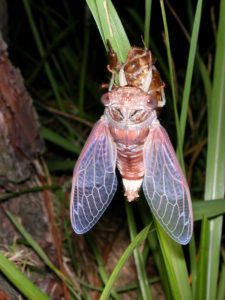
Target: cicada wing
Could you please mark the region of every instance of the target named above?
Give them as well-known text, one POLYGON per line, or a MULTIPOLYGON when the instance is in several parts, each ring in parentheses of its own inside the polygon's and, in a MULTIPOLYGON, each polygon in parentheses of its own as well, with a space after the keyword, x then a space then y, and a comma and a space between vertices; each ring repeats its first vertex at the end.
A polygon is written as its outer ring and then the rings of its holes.
POLYGON ((144 146, 144 157, 145 175, 143 181, 143 190, 148 203, 152 211, 159 222, 172 239, 181 244, 187 244, 190 240, 193 228, 193 219, 191 199, 189 188, 178 161, 172 145, 165 129, 161 125, 155 129, 151 130, 144 146))
POLYGON ((79 234, 82 234, 90 230, 96 223, 105 211, 112 199, 117 188, 117 180, 115 171, 116 163, 116 147, 112 139, 108 128, 105 124, 104 120, 100 120, 96 124, 91 133, 85 145, 75 166, 73 178, 70 207, 70 213, 72 226, 75 232, 79 234))

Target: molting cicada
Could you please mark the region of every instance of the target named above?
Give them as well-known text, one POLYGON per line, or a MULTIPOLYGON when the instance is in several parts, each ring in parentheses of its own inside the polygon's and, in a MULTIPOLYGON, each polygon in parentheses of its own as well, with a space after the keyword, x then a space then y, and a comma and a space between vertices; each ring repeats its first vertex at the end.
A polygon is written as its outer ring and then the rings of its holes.
POLYGON ((133 46, 128 54, 127 60, 122 66, 118 63, 115 53, 110 49, 110 65, 119 73, 119 85, 114 84, 114 74, 109 85, 109 91, 102 96, 101 100, 105 107, 104 113, 93 129, 81 153, 74 170, 71 197, 71 220, 74 231, 79 234, 89 231, 96 223, 105 211, 112 199, 117 188, 117 179, 115 170, 116 166, 121 174, 126 197, 129 202, 137 198, 141 185, 148 203, 153 213, 161 225, 171 238, 181 244, 187 244, 190 240, 192 234, 193 220, 191 200, 189 188, 180 166, 166 130, 161 126, 157 116, 157 110, 165 104, 164 85, 156 68, 153 63, 150 51, 133 46))

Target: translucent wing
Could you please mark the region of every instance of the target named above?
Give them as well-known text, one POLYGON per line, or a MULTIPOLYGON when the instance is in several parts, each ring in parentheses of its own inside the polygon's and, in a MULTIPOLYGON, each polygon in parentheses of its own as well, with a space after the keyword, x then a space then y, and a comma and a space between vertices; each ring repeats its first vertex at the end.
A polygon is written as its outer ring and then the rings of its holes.
POLYGON ((145 174, 143 182, 143 190, 148 203, 152 211, 159 222, 172 239, 181 244, 187 244, 190 240, 192 234, 193 222, 192 207, 189 189, 185 178, 183 174, 172 145, 165 129, 161 126, 160 126, 150 132, 145 144, 144 151, 144 158, 145 174))
POLYGON ((117 186, 117 180, 115 172, 116 162, 116 149, 104 120, 97 121, 97 123, 91 133, 84 147, 76 164, 74 171, 71 196, 70 211, 72 227, 76 233, 81 234, 85 233, 94 226, 108 206, 114 196, 117 186))

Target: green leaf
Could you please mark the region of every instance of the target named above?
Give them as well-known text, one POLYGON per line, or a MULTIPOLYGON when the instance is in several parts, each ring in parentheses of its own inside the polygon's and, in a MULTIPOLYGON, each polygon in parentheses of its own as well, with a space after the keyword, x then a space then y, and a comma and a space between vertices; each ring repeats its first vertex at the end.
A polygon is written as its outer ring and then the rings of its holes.
POLYGON ((217 300, 224 300, 225 298, 225 283, 224 285, 225 279, 225 263, 223 263, 222 266, 220 274, 220 278, 218 287, 218 291, 217 300))
POLYGON ((128 259, 132 254, 136 247, 137 247, 145 240, 147 236, 151 225, 150 225, 148 226, 147 226, 137 235, 136 236, 125 251, 124 252, 113 271, 106 285, 100 298, 100 300, 107 300, 110 294, 110 292, 123 267, 128 259))
MULTIPOLYGON (((171 289, 173 295, 173 299, 191 299, 192 297, 191 288, 190 288, 186 264, 181 245, 174 242, 165 232, 160 225, 154 218, 160 245, 163 255, 165 264, 167 271, 171 289)), ((181 138, 181 134, 179 125, 179 121, 176 102, 172 63, 172 57, 170 47, 169 34, 164 4, 164 0, 160 0, 161 9, 163 20, 166 39, 166 45, 168 60, 170 76, 170 81, 172 92, 174 111, 176 126, 178 141, 178 150, 179 160, 184 172, 184 165, 182 149, 181 138)))
POLYGON ((75 292, 75 288, 69 278, 68 278, 63 274, 62 274, 60 270, 56 268, 48 257, 43 250, 31 236, 24 228, 9 211, 6 211, 7 216, 8 216, 11 221, 16 227, 21 234, 40 257, 47 266, 62 280, 66 283, 71 292, 75 297, 75 299, 77 299, 81 300, 81 299, 77 293, 75 292))
POLYGON ((55 185, 48 185, 44 186, 38 186, 25 189, 17 191, 18 192, 14 192, 8 193, 0 194, 0 201, 3 200, 13 197, 15 197, 25 193, 36 192, 46 190, 52 189, 52 190, 57 188, 57 186, 55 185))
MULTIPOLYGON (((90 235, 87 234, 86 237, 90 246, 91 247, 97 262, 98 266, 98 270, 101 278, 104 284, 107 285, 108 281, 108 275, 104 266, 104 264, 101 256, 97 250, 95 244, 92 240, 90 236, 90 235)), ((114 289, 113 289, 111 285, 109 292, 108 290, 108 292, 112 295, 114 299, 119 300, 121 299, 114 289)), ((104 299, 108 299, 108 297, 106 298, 102 298, 104 299)))
MULTIPOLYGON (((172 299, 169 282, 168 277, 161 249, 160 249, 156 231, 152 231, 147 237, 149 246, 153 256, 154 262, 156 266, 162 282, 164 291, 168 300, 172 299)), ((150 212, 149 206, 147 204, 145 199, 140 199, 140 201, 138 201, 138 207, 140 211, 140 216, 144 226, 146 226, 152 222, 152 216, 150 212)))
POLYGON ((199 259, 197 265, 197 288, 195 292, 195 300, 204 299, 206 299, 207 287, 206 280, 207 282, 207 274, 208 264, 204 262, 206 262, 208 258, 208 250, 207 246, 209 241, 209 235, 208 233, 210 229, 209 226, 209 221, 205 218, 204 218, 202 223, 201 232, 200 242, 199 255, 199 259))
POLYGON ((84 36, 84 40, 82 50, 83 48, 82 60, 79 84, 79 91, 78 104, 79 112, 82 114, 84 110, 84 102, 85 90, 86 76, 88 63, 88 59, 89 53, 88 54, 89 46, 89 42, 90 36, 89 32, 90 32, 89 26, 90 20, 90 12, 88 8, 86 6, 85 8, 85 19, 84 36))
POLYGON ((65 138, 61 136, 57 133, 43 126, 42 126, 40 130, 41 133, 45 139, 55 144, 68 151, 78 154, 80 154, 81 150, 81 147, 71 143, 70 141, 65 138))
MULTIPOLYGON (((211 102, 209 105, 210 109, 208 112, 209 117, 208 140, 208 146, 206 172, 205 194, 204 196, 205 200, 224 198, 224 186, 225 180, 224 176, 225 154, 225 141, 224 137, 225 123, 225 61, 225 0, 220 1, 218 30, 215 57, 215 65, 214 69, 211 102)), ((215 300, 216 296, 218 276, 222 225, 222 216, 209 221, 209 226, 201 234, 203 244, 199 247, 208 249, 208 256, 199 253, 199 258, 199 259, 204 261, 202 264, 207 266, 205 275, 198 278, 198 286, 202 286, 202 293, 199 297, 199 299, 206 299, 215 300), (201 254, 204 258, 200 258, 201 254)))
POLYGON ((177 103, 176 99, 175 90, 173 70, 173 66, 171 50, 170 45, 169 32, 167 22, 166 14, 163 0, 160 0, 161 11, 162 15, 165 33, 166 41, 166 47, 168 60, 169 72, 170 82, 172 94, 174 112, 175 122, 176 126, 177 140, 178 143, 177 148, 179 160, 181 166, 184 172, 185 172, 184 168, 184 164, 182 148, 181 139, 181 133, 179 124, 179 120, 177 108, 177 103))
POLYGON ((22 272, 17 269, 15 265, 6 258, 4 256, 1 252, 0 255, 0 270, 12 283, 27 299, 36 300, 44 300, 51 299, 41 291, 25 276, 24 276, 22 272))
MULTIPOLYGON (((33 17, 32 12, 30 5, 30 1, 28 0, 23 0, 23 2, 27 16, 35 41, 37 45, 38 50, 40 54, 41 59, 42 58, 46 57, 46 53, 42 42, 36 25, 33 17)), ((51 69, 50 65, 46 60, 44 64, 44 65, 46 73, 50 83, 55 95, 59 107, 63 112, 64 108, 64 105, 60 95, 57 83, 53 73, 51 69)))
POLYGON ((203 217, 209 218, 218 216, 225 213, 225 199, 223 198, 224 199, 219 199, 204 201, 195 201, 192 203, 194 216, 194 221, 198 221, 203 219, 203 217))
POLYGON ((196 53, 198 37, 200 24, 201 16, 202 4, 202 0, 198 0, 197 5, 196 12, 194 20, 193 28, 191 38, 188 60, 186 71, 186 72, 183 97, 182 102, 182 106, 180 118, 181 143, 182 148, 184 139, 186 124, 188 106, 190 95, 191 89, 191 85, 193 72, 196 53))
POLYGON ((122 24, 114 7, 110 0, 103 0, 93 1, 87 0, 87 3, 92 11, 94 12, 94 17, 98 27, 106 49, 108 50, 106 44, 107 40, 109 40, 114 50, 117 54, 118 58, 120 62, 125 62, 127 58, 127 54, 130 49, 130 44, 122 24))
POLYGON ((48 257, 42 249, 35 241, 31 236, 15 218, 9 211, 6 211, 6 213, 9 218, 19 231, 24 237, 32 247, 38 254, 46 264, 47 265, 51 268, 54 267, 52 263, 48 257))
MULTIPOLYGON (((139 248, 135 248, 137 249, 134 249, 134 258, 136 266, 138 276, 138 280, 142 297, 143 300, 148 300, 153 299, 152 296, 148 282, 145 266, 142 254, 139 248)), ((131 241, 133 241, 137 235, 137 233, 135 221, 131 205, 127 202, 125 203, 126 209, 127 217, 131 241)))
POLYGON ((160 244, 168 274, 170 285, 174 300, 181 300, 192 299, 192 295, 190 286, 185 259, 183 254, 182 247, 172 240, 162 228, 156 219, 155 222, 157 228, 157 232, 160 244))
POLYGON ((96 0, 86 0, 86 2, 94 18, 100 34, 103 42, 105 44, 104 34, 102 28, 101 24, 98 10, 96 2, 96 0))
POLYGON ((150 30, 151 11, 152 3, 152 0, 145 0, 145 18, 144 35, 144 39, 145 45, 148 49, 149 47, 150 30))

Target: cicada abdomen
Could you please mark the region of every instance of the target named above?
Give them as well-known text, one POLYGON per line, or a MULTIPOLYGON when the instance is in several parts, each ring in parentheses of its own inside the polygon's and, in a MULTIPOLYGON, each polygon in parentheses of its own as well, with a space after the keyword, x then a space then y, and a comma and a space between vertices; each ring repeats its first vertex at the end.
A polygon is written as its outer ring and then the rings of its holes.
POLYGON ((125 193, 129 202, 136 199, 142 186, 147 201, 156 218, 171 238, 181 244, 187 244, 191 238, 193 223, 192 207, 189 189, 173 148, 165 129, 161 126, 157 117, 156 110, 166 103, 162 91, 164 86, 158 72, 153 66, 150 52, 134 46, 128 54, 127 61, 121 67, 115 57, 111 61, 112 66, 119 74, 119 85, 110 84, 111 90, 102 96, 102 102, 105 107, 104 114, 94 127, 81 153, 74 170, 71 198, 71 220, 73 228, 79 234, 87 232, 99 219, 113 198, 117 187, 116 165, 122 177, 125 193))

